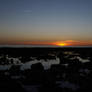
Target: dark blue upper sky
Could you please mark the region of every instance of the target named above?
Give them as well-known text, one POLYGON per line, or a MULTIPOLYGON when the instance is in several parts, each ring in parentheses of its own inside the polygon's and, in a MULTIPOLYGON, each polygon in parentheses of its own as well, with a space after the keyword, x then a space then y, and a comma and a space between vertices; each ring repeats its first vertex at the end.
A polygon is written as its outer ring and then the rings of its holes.
POLYGON ((12 41, 52 41, 69 40, 92 40, 92 35, 91 37, 92 31, 92 0, 0 0, 0 39, 3 39, 3 42, 12 41), (5 40, 6 39, 8 40, 5 40))

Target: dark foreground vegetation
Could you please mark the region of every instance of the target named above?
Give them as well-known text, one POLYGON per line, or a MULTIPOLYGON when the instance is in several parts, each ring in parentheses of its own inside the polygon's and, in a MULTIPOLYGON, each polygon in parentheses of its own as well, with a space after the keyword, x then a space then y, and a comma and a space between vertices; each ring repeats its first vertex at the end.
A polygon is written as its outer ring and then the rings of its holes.
POLYGON ((86 48, 0 48, 0 92, 92 92, 92 48, 88 48, 84 47, 86 48))

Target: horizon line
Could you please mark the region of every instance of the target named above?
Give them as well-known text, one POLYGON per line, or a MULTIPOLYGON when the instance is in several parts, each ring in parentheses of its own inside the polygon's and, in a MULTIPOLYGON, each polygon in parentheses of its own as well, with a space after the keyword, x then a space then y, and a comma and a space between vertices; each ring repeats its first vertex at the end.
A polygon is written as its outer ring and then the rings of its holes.
POLYGON ((36 47, 56 47, 59 48, 57 47, 61 48, 66 47, 64 48, 73 47, 92 47, 91 45, 87 46, 82 46, 84 45, 80 46, 62 46, 50 45, 24 45, 16 44, 18 45, 11 44, 7 45, 9 44, 6 45, 0 44, 0 48, 7 47, 5 48, 10 47, 16 47, 14 48, 18 47, 17 48, 19 47, 24 48, 22 47, 26 48, 30 48, 33 47, 31 48, 36 47))

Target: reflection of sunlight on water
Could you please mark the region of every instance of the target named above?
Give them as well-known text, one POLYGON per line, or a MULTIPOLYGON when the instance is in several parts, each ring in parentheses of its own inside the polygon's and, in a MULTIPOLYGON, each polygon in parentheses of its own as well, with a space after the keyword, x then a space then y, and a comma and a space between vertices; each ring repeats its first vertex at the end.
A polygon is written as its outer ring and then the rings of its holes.
POLYGON ((74 53, 72 52, 68 52, 66 51, 62 53, 65 53, 63 54, 71 55, 74 53))
POLYGON ((36 59, 32 61, 27 62, 24 64, 25 63, 15 64, 16 62, 15 58, 14 60, 14 64, 4 65, 0 65, 0 70, 9 70, 10 69, 12 65, 20 65, 21 66, 20 69, 23 70, 27 69, 31 69, 31 65, 33 64, 40 63, 44 66, 44 69, 48 69, 52 66, 50 65, 56 64, 60 64, 60 62, 59 58, 56 58, 56 60, 50 60, 44 61, 43 59, 39 60, 36 60, 36 59))
POLYGON ((70 58, 70 60, 74 60, 77 59, 81 62, 84 63, 89 62, 91 61, 87 58, 88 59, 84 59, 78 56, 73 56, 75 57, 70 58))
POLYGON ((63 52, 63 54, 68 55, 77 55, 75 56, 81 55, 79 53, 75 53, 72 51, 67 51, 63 52))
POLYGON ((67 56, 64 56, 64 58, 66 58, 70 60, 74 60, 77 59, 81 62, 83 63, 90 62, 89 58, 91 57, 87 57, 86 59, 81 58, 79 53, 75 53, 70 51, 68 53, 67 51, 63 53, 67 56))
POLYGON ((60 64, 60 62, 59 58, 56 58, 56 60, 50 60, 44 61, 43 59, 41 60, 37 60, 31 61, 26 63, 21 66, 21 70, 28 69, 30 69, 32 64, 41 63, 44 67, 44 69, 48 69, 52 66, 50 65, 56 64, 60 64))
POLYGON ((83 63, 90 62, 90 60, 88 59, 82 59, 81 57, 77 57, 77 60, 78 58, 80 62, 81 61, 83 63))
MULTIPOLYGON (((37 61, 36 57, 30 57, 32 60, 28 62, 24 63, 26 64, 22 63, 21 64, 20 58, 23 58, 21 57, 17 58, 9 57, 7 55, 6 59, 10 61, 11 61, 11 59, 14 61, 13 64, 12 63, 9 63, 9 65, 0 65, 0 70, 9 70, 11 67, 13 65, 21 65, 20 69, 21 67, 21 70, 30 69, 31 69, 31 65, 33 64, 40 63, 43 65, 45 70, 49 69, 51 66, 51 65, 56 64, 60 64, 60 62, 59 58, 57 58, 54 60, 48 60, 46 61, 42 59, 38 60, 37 61)), ((68 59, 74 61, 72 60, 78 59, 79 61, 83 63, 90 62, 89 57, 88 57, 85 59, 84 59, 79 56, 80 54, 72 52, 73 51, 65 51, 64 54, 65 54, 64 58, 68 59)), ((50 55, 55 56, 54 54, 50 54, 50 55)), ((3 57, 1 56, 0 56, 1 59, 3 57)), ((69 66, 67 65, 66 65, 64 66, 69 66)))

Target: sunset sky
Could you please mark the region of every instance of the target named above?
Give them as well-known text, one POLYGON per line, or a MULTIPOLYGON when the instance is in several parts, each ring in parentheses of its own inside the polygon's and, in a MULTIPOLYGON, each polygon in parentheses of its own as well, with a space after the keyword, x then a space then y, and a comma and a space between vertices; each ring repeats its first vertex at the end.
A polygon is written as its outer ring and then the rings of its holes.
POLYGON ((11 44, 26 44, 42 45, 52 45, 71 46, 92 46, 92 0, 0 0, 0 44, 4 45, 11 44))

